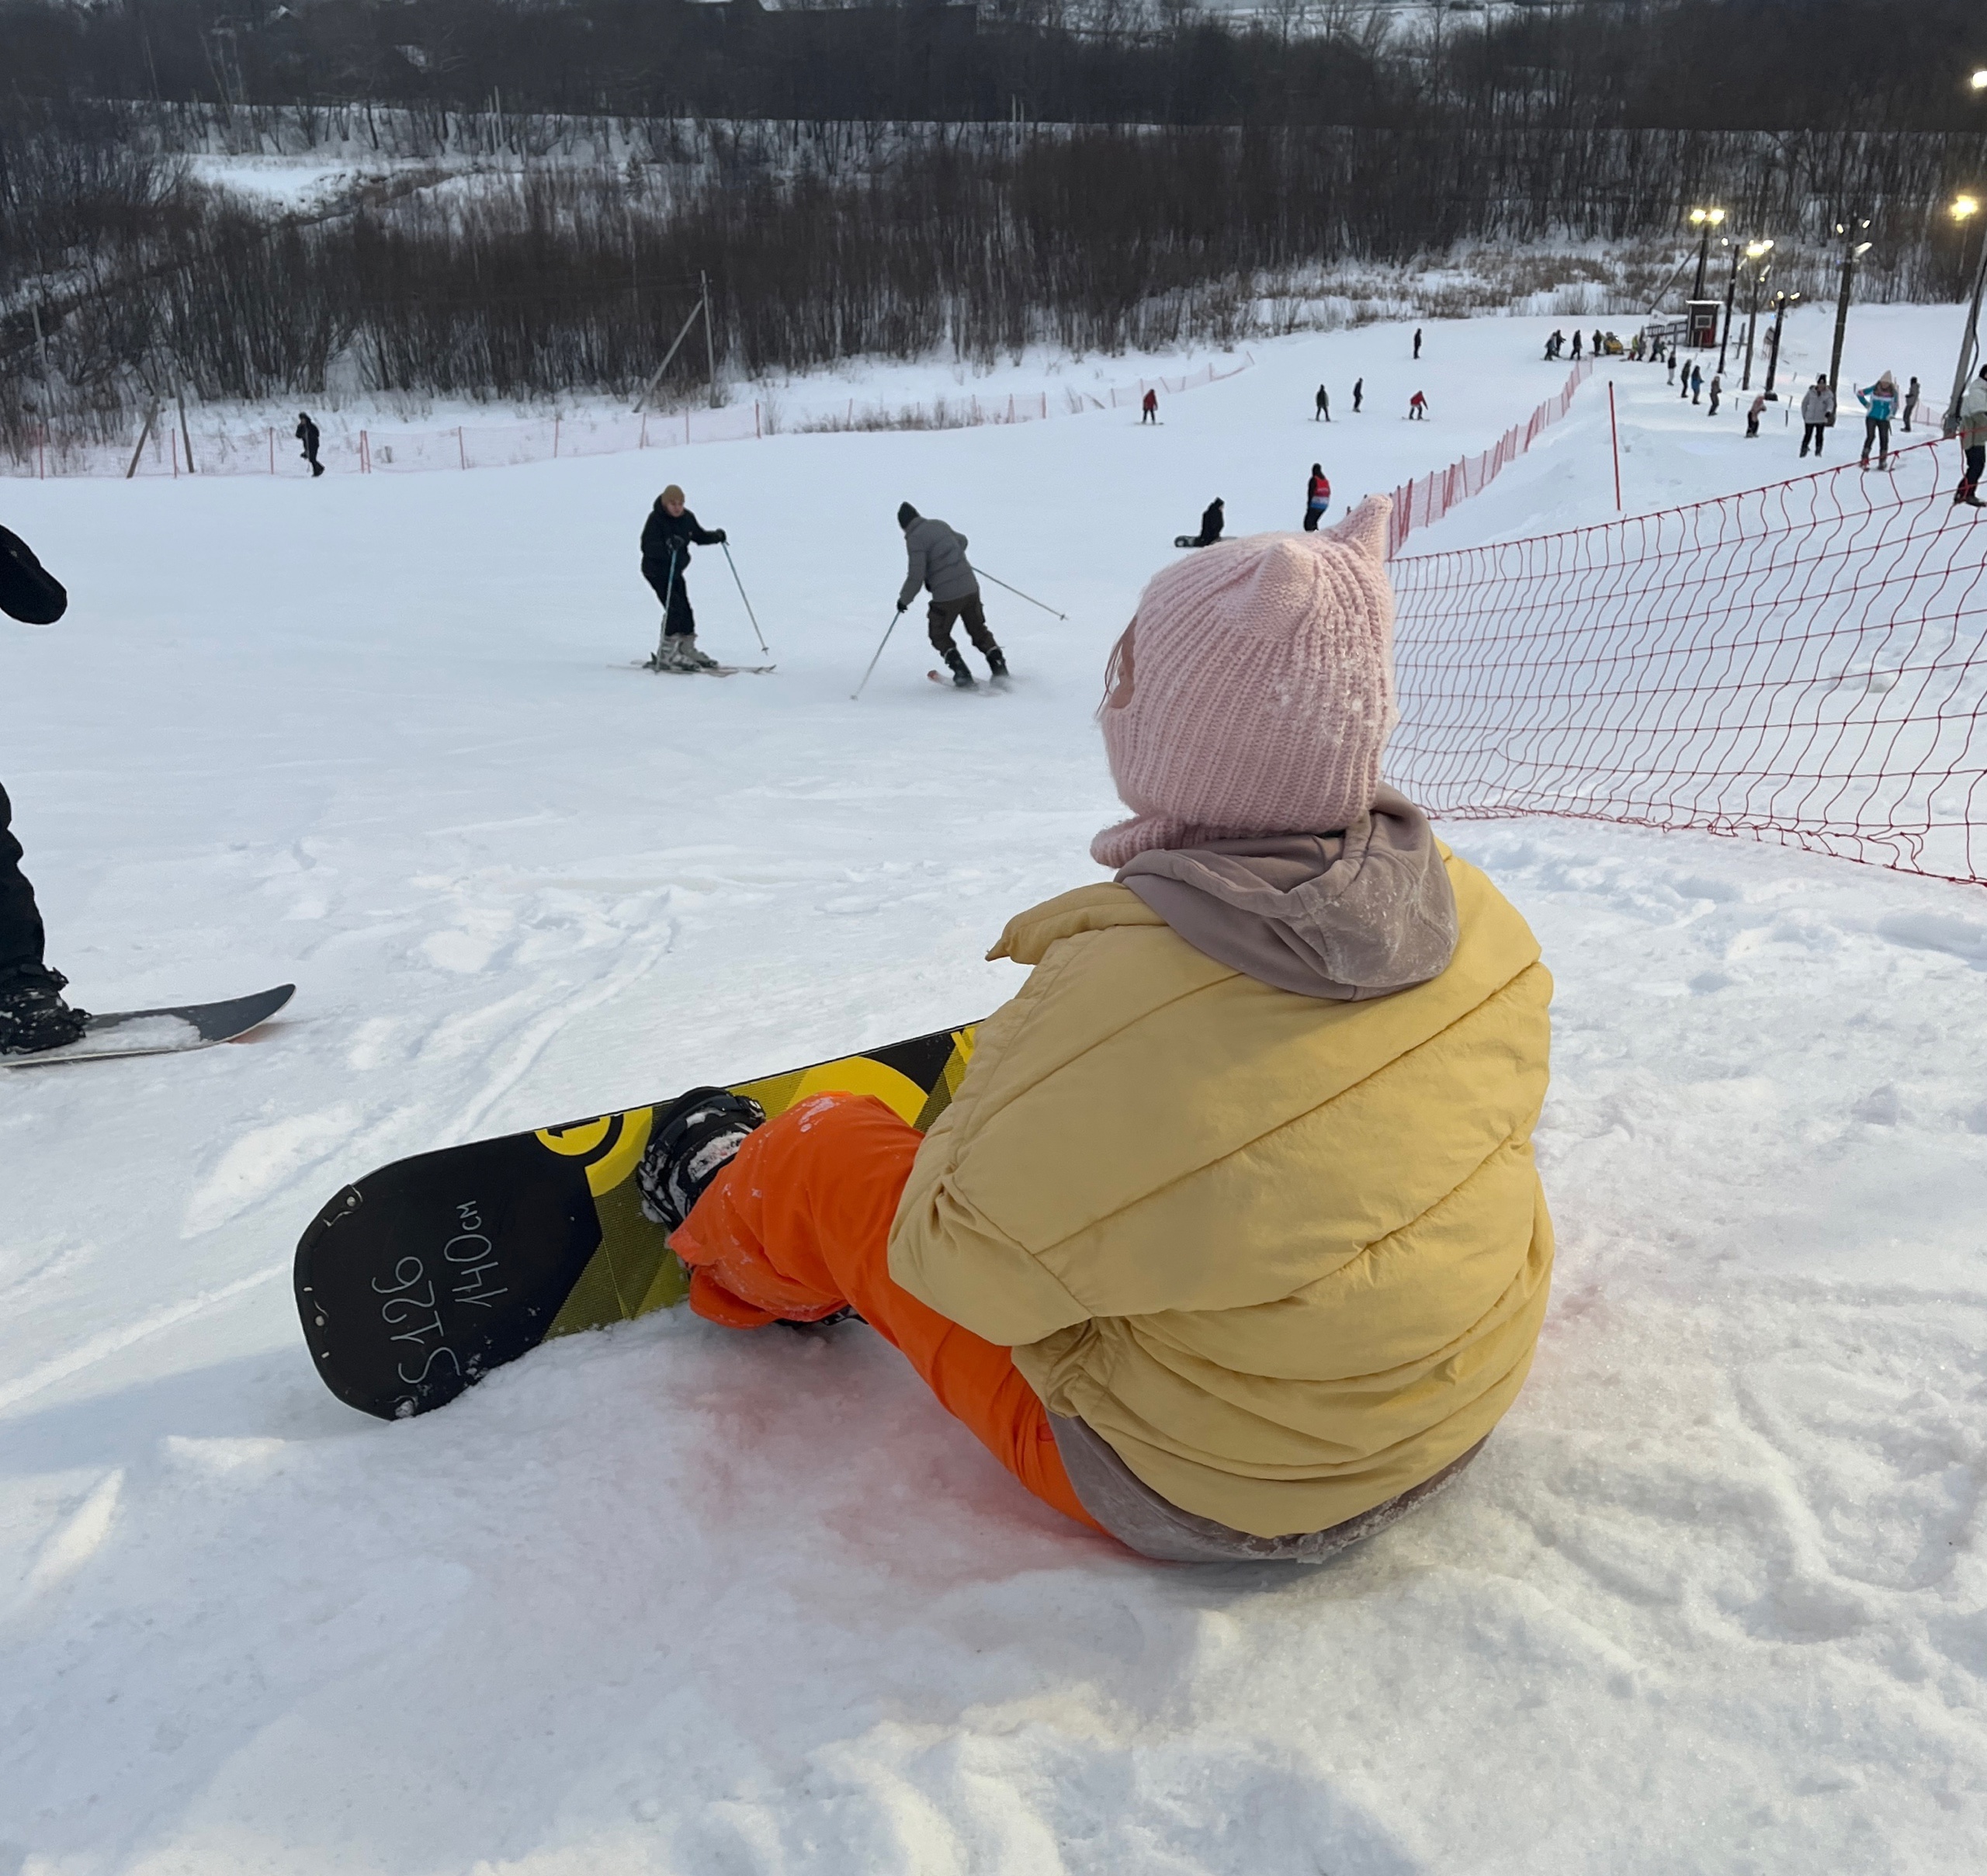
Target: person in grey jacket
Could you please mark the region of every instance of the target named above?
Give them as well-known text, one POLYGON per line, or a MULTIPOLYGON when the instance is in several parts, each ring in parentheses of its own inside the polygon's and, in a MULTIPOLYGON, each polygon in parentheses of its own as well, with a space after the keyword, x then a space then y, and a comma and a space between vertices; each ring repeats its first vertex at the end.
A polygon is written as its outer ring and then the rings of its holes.
POLYGON ((921 588, 929 591, 928 636, 944 660, 957 687, 972 688, 974 680, 952 637, 955 623, 962 623, 973 646, 986 658, 992 678, 1002 680, 1010 674, 1003 653, 987 626, 977 580, 966 558, 967 539, 941 520, 923 517, 907 501, 896 511, 904 535, 908 557, 907 574, 896 605, 900 615, 907 609, 921 588))
POLYGON ((1811 441, 1817 459, 1820 456, 1826 430, 1834 421, 1836 407, 1836 396, 1825 375, 1819 375, 1814 384, 1804 395, 1801 404, 1805 432, 1799 453, 1804 459, 1808 453, 1811 441))

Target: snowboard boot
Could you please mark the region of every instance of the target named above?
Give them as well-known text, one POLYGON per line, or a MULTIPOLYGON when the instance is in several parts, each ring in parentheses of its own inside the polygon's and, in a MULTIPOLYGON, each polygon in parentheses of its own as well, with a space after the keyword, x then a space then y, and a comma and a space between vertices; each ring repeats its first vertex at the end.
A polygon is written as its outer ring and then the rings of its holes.
POLYGON ((987 649, 984 654, 989 667, 990 678, 996 680, 1006 680, 1011 675, 1002 650, 996 645, 987 649))
POLYGON ((765 1122, 765 1114, 755 1101, 715 1087, 692 1089, 655 1115, 650 1139, 635 1174, 643 1215, 671 1232, 680 1227, 716 1174, 733 1158, 746 1137, 765 1122))
POLYGON ((88 1013, 68 1005, 61 993, 68 980, 59 973, 50 972, 46 977, 19 983, 0 992, 0 1054, 29 1054, 59 1047, 78 1040, 83 1034, 88 1013))
POLYGON ((961 653, 954 647, 945 650, 943 655, 945 664, 952 675, 952 682, 956 688, 975 688, 975 681, 961 653))

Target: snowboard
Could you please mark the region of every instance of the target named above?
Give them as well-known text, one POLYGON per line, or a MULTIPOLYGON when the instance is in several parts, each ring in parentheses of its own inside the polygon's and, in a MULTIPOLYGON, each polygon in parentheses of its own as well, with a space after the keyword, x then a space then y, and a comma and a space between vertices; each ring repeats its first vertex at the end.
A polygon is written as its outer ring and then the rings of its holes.
POLYGON ((1216 543, 1204 543, 1197 536, 1182 536, 1175 537, 1174 544, 1176 549, 1187 550, 1197 549, 1205 545, 1212 545, 1216 543))
MULTIPOLYGON (((688 1273, 670 1250, 665 1230, 643 1215, 633 1174, 648 1140, 657 1108, 643 1107, 431 1152, 390 1163, 346 1186, 320 1210, 300 1239, 294 1263, 295 1294, 306 1340, 321 1379, 346 1404, 384 1419, 404 1418, 442 1406, 488 1373, 549 1339, 630 1319, 684 1300, 688 1273)), ((976 1025, 969 1025, 732 1086, 775 1117, 805 1098, 831 1091, 876 1095, 914 1127, 925 1131, 951 1102, 971 1056, 976 1025)))
POLYGON ((80 1061, 182 1052, 234 1040, 249 1032, 283 1007, 294 993, 295 985, 284 984, 251 996, 223 1001, 147 1010, 91 1014, 81 1038, 61 1047, 25 1054, 0 1053, 0 1069, 28 1068, 80 1061))

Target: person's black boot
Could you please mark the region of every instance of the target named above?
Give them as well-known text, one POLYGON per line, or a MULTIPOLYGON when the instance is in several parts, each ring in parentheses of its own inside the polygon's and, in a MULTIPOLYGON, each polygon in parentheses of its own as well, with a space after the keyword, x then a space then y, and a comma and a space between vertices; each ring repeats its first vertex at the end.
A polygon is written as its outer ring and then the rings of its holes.
POLYGON ((997 679, 1007 679, 1010 674, 1004 654, 997 645, 988 649, 985 654, 991 678, 997 679))
POLYGON ((50 972, 47 976, 0 990, 0 1054, 29 1054, 60 1047, 76 1041, 83 1035, 88 1013, 68 1005, 61 993, 68 980, 59 973, 50 972))
POLYGON ((952 674, 952 683, 956 688, 975 688, 975 681, 961 653, 955 647, 946 650, 944 654, 945 661, 952 674))
POLYGON ((720 1087, 702 1087, 681 1096, 654 1117, 650 1139, 635 1174, 643 1212, 646 1217, 673 1232, 682 1223, 717 1173, 732 1160, 749 1133, 764 1123, 765 1115, 758 1103, 720 1087))

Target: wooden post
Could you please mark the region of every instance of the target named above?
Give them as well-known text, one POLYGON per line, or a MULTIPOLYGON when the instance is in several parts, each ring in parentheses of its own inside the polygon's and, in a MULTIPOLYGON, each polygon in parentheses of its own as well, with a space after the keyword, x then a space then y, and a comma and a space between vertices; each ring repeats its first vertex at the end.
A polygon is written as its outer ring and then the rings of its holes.
POLYGON ((179 417, 181 435, 185 445, 187 472, 189 476, 196 473, 193 455, 181 388, 176 384, 175 395, 179 417))
POLYGON ((151 433, 158 410, 158 402, 155 399, 149 404, 139 438, 132 455, 125 479, 128 480, 134 478, 144 445, 151 433))
POLYGON ((1623 507, 1621 475, 1620 449, 1617 418, 1614 383, 1611 377, 1608 383, 1611 428, 1613 446, 1614 484, 1617 511, 1621 512, 1623 507))

